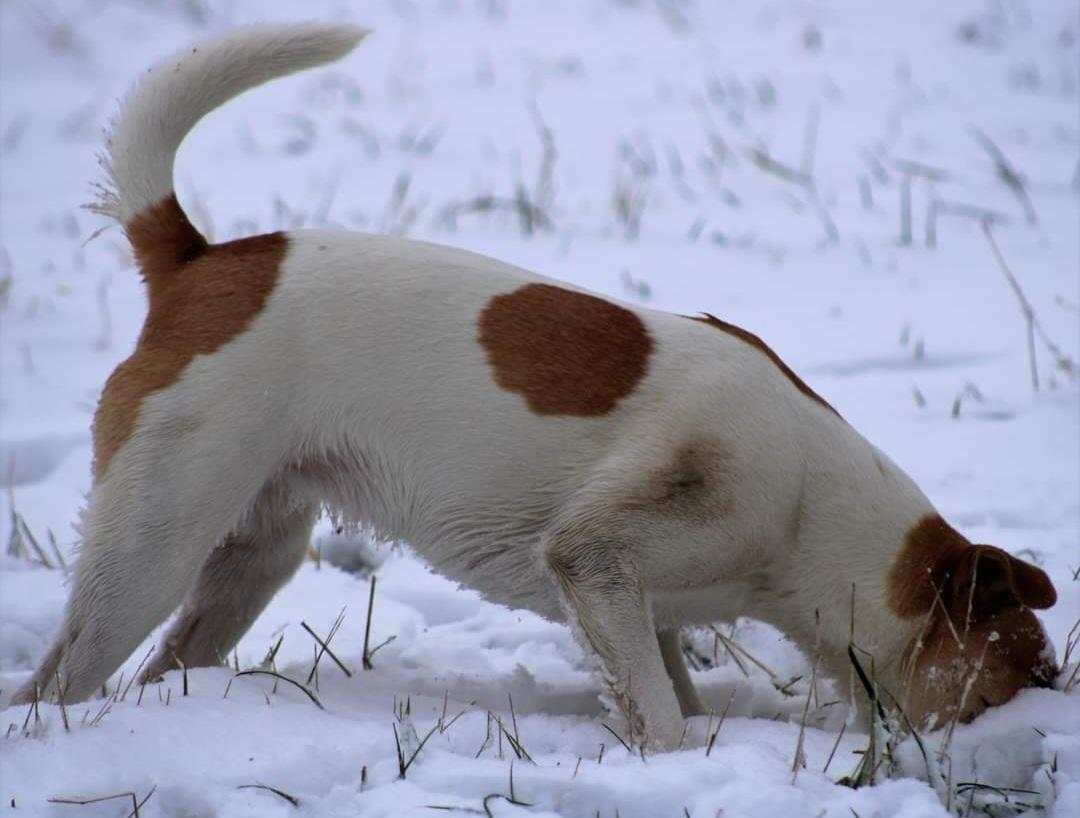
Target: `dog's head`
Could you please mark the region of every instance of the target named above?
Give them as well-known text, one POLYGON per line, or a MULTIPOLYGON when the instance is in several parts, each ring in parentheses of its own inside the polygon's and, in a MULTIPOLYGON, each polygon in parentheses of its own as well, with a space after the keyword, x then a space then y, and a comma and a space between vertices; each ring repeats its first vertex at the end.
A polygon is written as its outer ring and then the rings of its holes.
POLYGON ((926 517, 910 534, 890 577, 891 604, 898 614, 912 620, 917 632, 903 652, 901 689, 895 694, 912 722, 939 726, 954 718, 968 722, 989 707, 1005 703, 1024 687, 1049 687, 1057 673, 1053 648, 1032 609, 1050 608, 1056 601, 1056 592, 1048 576, 1040 569, 993 546, 970 544, 939 517, 926 517))

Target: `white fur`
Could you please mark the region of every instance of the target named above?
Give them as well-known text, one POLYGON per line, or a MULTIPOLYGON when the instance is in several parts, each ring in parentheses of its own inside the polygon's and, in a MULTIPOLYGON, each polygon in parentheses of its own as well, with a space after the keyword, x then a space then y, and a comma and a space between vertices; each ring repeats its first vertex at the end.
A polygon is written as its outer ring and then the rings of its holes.
POLYGON ((202 117, 238 94, 280 76, 336 60, 349 53, 368 32, 361 28, 343 24, 308 23, 304 24, 254 26, 201 44, 166 59, 149 70, 128 95, 109 131, 103 163, 108 178, 100 193, 100 201, 91 208, 125 223, 140 211, 159 202, 173 190, 173 159, 182 140, 202 117))
MULTIPOLYGON (((203 614, 249 622, 258 611, 240 610, 242 597, 268 597, 295 567, 296 559, 263 556, 236 562, 242 575, 228 591, 214 570, 201 570, 215 547, 238 532, 260 549, 297 548, 299 530, 316 504, 410 544, 437 570, 505 605, 523 607, 574 625, 638 736, 658 746, 673 746, 682 732, 681 713, 701 709, 671 635, 681 625, 750 615, 773 623, 812 650, 819 611, 822 659, 844 679, 852 586, 856 588, 856 638, 880 656, 879 679, 896 680, 899 652, 914 627, 887 612, 884 580, 908 529, 933 507, 905 475, 828 408, 804 395, 762 351, 738 338, 694 320, 626 305, 642 319, 655 344, 646 376, 612 413, 599 417, 537 416, 520 396, 499 388, 477 337, 477 316, 492 297, 544 279, 489 258, 428 243, 350 233, 304 230, 289 235, 289 250, 277 288, 249 328, 217 352, 192 361, 177 383, 145 399, 135 430, 89 495, 81 554, 66 621, 52 652, 21 696, 49 685, 57 668, 72 699, 88 696, 152 629, 189 596, 176 634, 203 614), (717 447, 720 467, 689 513, 642 502, 688 442, 717 447)), ((153 73, 138 87, 116 126, 109 152, 118 199, 107 208, 123 221, 171 191, 172 155, 188 127, 229 96, 272 76, 342 55, 362 36, 357 28, 308 26, 252 29, 182 57, 176 70, 153 73)))

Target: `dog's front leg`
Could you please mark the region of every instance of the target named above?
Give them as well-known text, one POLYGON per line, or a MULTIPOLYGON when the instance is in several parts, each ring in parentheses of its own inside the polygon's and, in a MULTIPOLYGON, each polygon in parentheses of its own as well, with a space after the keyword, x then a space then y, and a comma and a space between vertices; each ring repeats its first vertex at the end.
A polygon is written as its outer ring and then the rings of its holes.
POLYGON ((674 687, 675 693, 684 717, 703 715, 707 714, 708 710, 702 701, 691 679, 683 656, 679 628, 658 630, 656 635, 665 667, 674 687))
POLYGON ((601 661, 606 684, 626 720, 631 741, 658 749, 673 749, 680 743, 684 728, 681 709, 663 662, 643 581, 634 563, 632 543, 594 536, 597 521, 593 518, 587 526, 565 525, 545 541, 544 556, 558 582, 569 617, 585 647, 595 652, 601 661))

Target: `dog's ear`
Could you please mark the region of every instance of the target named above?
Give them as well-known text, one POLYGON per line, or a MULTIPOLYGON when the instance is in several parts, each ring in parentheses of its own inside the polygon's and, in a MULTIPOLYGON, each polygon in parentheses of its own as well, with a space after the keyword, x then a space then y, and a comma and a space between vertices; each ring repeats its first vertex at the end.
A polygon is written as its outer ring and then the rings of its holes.
POLYGON ((1057 597, 1053 584, 1044 571, 991 545, 974 545, 963 549, 951 571, 949 586, 950 608, 955 616, 966 617, 970 606, 970 616, 975 621, 984 620, 1006 608, 1020 605, 1036 609, 1045 609, 1054 605, 1057 597))

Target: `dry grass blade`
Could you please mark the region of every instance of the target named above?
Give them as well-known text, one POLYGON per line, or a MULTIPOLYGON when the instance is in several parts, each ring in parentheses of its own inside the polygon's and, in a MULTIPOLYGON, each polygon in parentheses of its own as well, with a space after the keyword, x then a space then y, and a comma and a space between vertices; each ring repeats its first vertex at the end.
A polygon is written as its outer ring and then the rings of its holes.
POLYGON ((373 653, 369 648, 373 608, 377 579, 376 575, 372 574, 370 581, 369 599, 368 604, 366 618, 364 640, 362 656, 362 666, 365 671, 369 671, 375 669, 371 660, 373 653))
POLYGON ((266 655, 260 664, 260 667, 264 669, 273 667, 275 662, 276 656, 283 642, 284 634, 281 634, 274 645, 269 649, 266 655))
POLYGON ((70 569, 57 542, 55 535, 51 528, 47 528, 46 533, 49 544, 59 566, 65 575, 69 574, 70 569))
POLYGON ((58 703, 61 713, 63 725, 66 732, 70 732, 70 725, 64 698, 64 689, 61 683, 59 668, 55 672, 55 678, 58 703))
POLYGON ((855 674, 871 702, 870 719, 867 745, 854 772, 840 779, 837 783, 854 789, 873 784, 879 767, 885 759, 888 748, 888 741, 883 748, 879 733, 887 731, 887 716, 879 697, 877 685, 871 678, 875 675, 871 655, 871 676, 867 675, 855 654, 855 644, 849 641, 847 653, 855 674))
POLYGON ((260 675, 272 677, 276 680, 284 681, 300 690, 321 710, 325 710, 325 708, 314 693, 305 685, 282 674, 272 671, 260 669, 252 669, 241 671, 234 674, 234 678, 238 677, 260 675))
POLYGON ((35 682, 34 692, 34 696, 28 708, 27 713, 22 726, 22 733, 26 735, 30 722, 31 715, 34 717, 35 728, 40 722, 40 718, 38 705, 40 696, 40 690, 35 682))
POLYGON ((516 736, 507 731, 501 720, 497 720, 497 724, 503 736, 505 737, 516 757, 520 760, 526 760, 534 764, 535 762, 516 736))
POLYGON ((172 653, 173 660, 180 668, 182 672, 182 695, 186 698, 189 694, 189 678, 187 665, 174 653, 172 653))
MULTIPOLYGON (((554 170, 558 155, 553 133, 533 100, 529 105, 529 111, 532 122, 542 146, 542 153, 531 197, 534 210, 545 215, 553 211, 554 189, 554 170)), ((550 218, 547 224, 550 228, 550 218)))
POLYGON ((827 759, 822 772, 826 774, 844 735, 846 731, 846 722, 843 723, 827 759))
POLYGON ((116 702, 120 692, 120 687, 119 683, 115 691, 110 695, 105 697, 103 704, 95 716, 90 722, 90 726, 96 725, 111 711, 112 705, 116 702))
POLYGON ((737 654, 730 645, 729 640, 725 637, 720 632, 716 627, 712 627, 715 642, 723 645, 725 650, 745 677, 749 678, 749 672, 737 654))
POLYGON ((16 504, 14 491, 15 469, 15 456, 10 456, 8 463, 8 469, 6 485, 9 513, 9 535, 7 547, 7 554, 15 559, 23 559, 25 547, 19 524, 19 516, 16 511, 16 504))
POLYGON ((119 698, 119 701, 124 701, 128 692, 135 681, 139 676, 140 672, 145 664, 153 653, 154 648, 152 645, 138 665, 123 690, 119 698))
MULTIPOLYGON (((1077 619, 1069 630, 1065 642, 1065 647, 1061 664, 1062 672, 1065 673, 1080 645, 1080 619, 1077 619)), ((1080 658, 1075 663, 1072 670, 1062 685, 1062 691, 1069 694, 1080 679, 1078 675, 1080 671, 1080 658)))
POLYGON ((629 753, 633 753, 631 746, 611 727, 605 723, 601 723, 601 726, 615 737, 619 742, 627 751, 629 753))
POLYGON ((476 703, 475 699, 454 716, 450 721, 443 724, 440 728, 440 732, 445 732, 451 728, 456 722, 459 719, 468 712, 476 703))
POLYGON ((400 779, 405 779, 408 770, 428 741, 438 731, 438 723, 436 723, 423 738, 410 756, 406 760, 396 724, 391 724, 394 732, 400 779))
POLYGON ((33 549, 39 562, 46 568, 52 570, 56 567, 51 562, 37 539, 33 534, 22 515, 16 515, 18 524, 21 528, 23 536, 33 549))
POLYGON ((1017 198, 1024 210, 1027 223, 1033 225, 1037 223, 1037 217, 1032 203, 1027 193, 1026 186, 1022 178, 1000 148, 985 132, 974 126, 969 126, 969 133, 992 158, 998 176, 1017 198))
POLYGON ((514 738, 520 745, 520 740, 515 710, 511 693, 508 692, 508 699, 512 720, 512 724, 514 731, 514 738))
POLYGON ((817 670, 820 659, 820 614, 815 610, 816 629, 815 642, 815 653, 811 671, 811 678, 800 722, 800 729, 798 734, 792 766, 792 784, 796 781, 800 769, 806 766, 805 742, 806 725, 811 703, 816 687, 817 670))
POLYGON ((351 679, 352 673, 329 648, 329 643, 333 638, 344 616, 344 608, 343 608, 325 640, 321 639, 306 622, 302 621, 300 626, 319 644, 319 649, 306 682, 310 684, 316 673, 322 655, 328 655, 345 675, 351 679))
POLYGON ((492 726, 492 715, 490 711, 487 711, 486 730, 484 740, 473 758, 479 758, 482 753, 490 743, 492 739, 491 724, 492 726))
POLYGON ((891 157, 890 161, 894 168, 901 173, 920 178, 933 182, 944 182, 950 179, 952 175, 949 171, 925 163, 898 157, 891 157))
POLYGON ((1078 671, 1080 671, 1080 662, 1077 662, 1074 666, 1072 671, 1062 686, 1062 691, 1065 693, 1070 693, 1080 680, 1080 675, 1078 675, 1078 671))
POLYGON ((1072 656, 1073 651, 1080 645, 1080 617, 1073 624, 1068 633, 1065 642, 1066 645, 1064 650, 1062 662, 1063 665, 1068 664, 1072 656))
POLYGON ((482 802, 484 814, 490 818, 496 818, 490 807, 491 802, 498 799, 504 800, 512 805, 526 807, 532 806, 532 804, 515 800, 513 797, 498 793, 493 793, 484 797, 482 802))
POLYGON ((47 803, 57 804, 86 806, 121 799, 131 799, 132 810, 126 814, 126 818, 139 818, 141 809, 156 791, 156 785, 150 789, 145 797, 139 800, 137 794, 131 791, 104 796, 90 798, 68 797, 52 797, 47 799, 47 803))
POLYGON ((722 711, 715 730, 710 733, 706 748, 705 756, 709 757, 713 748, 721 728, 734 701, 738 690, 734 690, 722 711))
POLYGON ((125 818, 139 818, 139 811, 148 801, 156 791, 156 786, 154 784, 141 801, 134 803, 132 811, 125 816, 125 818))
POLYGON ((288 802, 294 807, 300 806, 300 799, 280 789, 260 783, 253 784, 239 785, 235 789, 258 789, 270 792, 288 802))
POLYGON ((1026 324, 1030 372, 1033 388, 1038 392, 1039 386, 1036 359, 1035 340, 1037 335, 1053 358, 1057 368, 1074 377, 1076 373, 1076 363, 1064 354, 1058 346, 1050 340, 1038 319, 1037 315, 1009 267, 993 235, 990 222, 983 220, 982 228, 1000 269, 1006 278, 1018 302, 1026 324))
POLYGON ((800 172, 777 160, 765 151, 752 147, 745 147, 742 152, 760 170, 775 176, 783 181, 802 186, 808 185, 809 179, 804 173, 800 172))
POLYGON ((847 650, 848 657, 855 671, 857 677, 878 715, 883 721, 886 717, 886 713, 878 695, 877 689, 865 672, 855 653, 855 646, 849 643, 847 650))
POLYGON ((552 221, 548 214, 530 201, 527 190, 522 185, 517 188, 512 198, 489 195, 482 195, 463 202, 449 204, 441 210, 440 221, 449 229, 456 231, 458 216, 469 213, 490 213, 498 211, 506 211, 518 215, 522 232, 526 235, 530 235, 537 229, 549 230, 553 227, 552 221))
POLYGON ((715 632, 721 641, 734 657, 734 651, 737 651, 749 661, 758 667, 768 675, 770 679, 774 681, 778 678, 776 673, 752 654, 744 647, 732 638, 725 636, 716 629, 715 632))

